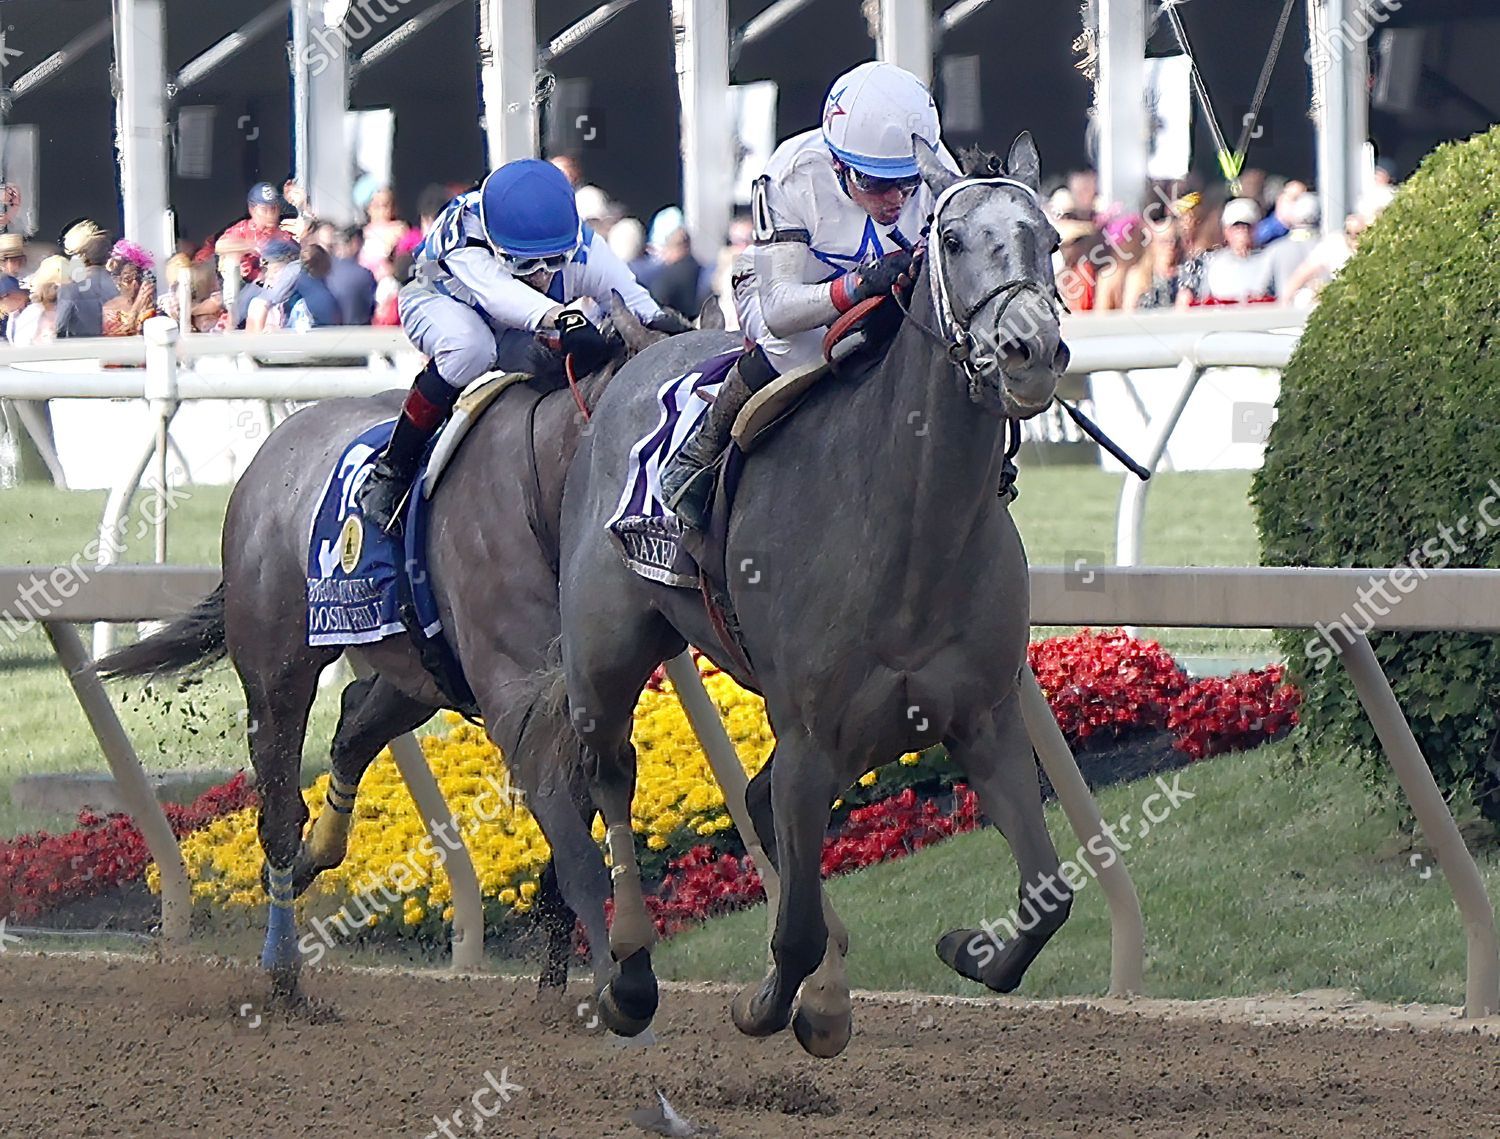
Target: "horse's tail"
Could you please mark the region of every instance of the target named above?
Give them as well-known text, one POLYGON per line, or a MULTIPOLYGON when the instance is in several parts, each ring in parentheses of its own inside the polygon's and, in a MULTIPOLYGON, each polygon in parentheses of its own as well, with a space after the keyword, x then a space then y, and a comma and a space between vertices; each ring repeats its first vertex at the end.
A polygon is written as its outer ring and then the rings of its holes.
POLYGON ((135 643, 111 652, 97 663, 96 670, 104 678, 146 677, 155 678, 204 670, 221 660, 226 652, 224 611, 225 607, 225 587, 222 580, 214 591, 197 604, 192 610, 171 622, 167 626, 135 643))

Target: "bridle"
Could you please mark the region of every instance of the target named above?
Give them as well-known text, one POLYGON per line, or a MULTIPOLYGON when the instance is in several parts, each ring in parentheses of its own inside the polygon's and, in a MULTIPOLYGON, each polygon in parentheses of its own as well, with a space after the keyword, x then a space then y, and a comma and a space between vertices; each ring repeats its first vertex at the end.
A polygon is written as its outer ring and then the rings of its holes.
POLYGON ((1010 177, 961 178, 942 191, 934 202, 924 254, 928 262, 929 284, 936 305, 938 329, 929 328, 896 298, 905 318, 942 347, 950 359, 965 375, 971 399, 978 401, 984 382, 983 376, 974 363, 976 343, 969 327, 977 313, 997 298, 1004 298, 996 320, 1001 320, 1012 303, 1025 292, 1033 292, 1056 314, 1061 298, 1054 287, 1050 296, 1040 281, 1029 278, 1014 278, 1000 282, 971 304, 956 307, 948 286, 943 243, 937 234, 943 209, 958 191, 977 186, 1008 186, 1019 190, 1040 206, 1038 194, 1028 185, 1010 177))

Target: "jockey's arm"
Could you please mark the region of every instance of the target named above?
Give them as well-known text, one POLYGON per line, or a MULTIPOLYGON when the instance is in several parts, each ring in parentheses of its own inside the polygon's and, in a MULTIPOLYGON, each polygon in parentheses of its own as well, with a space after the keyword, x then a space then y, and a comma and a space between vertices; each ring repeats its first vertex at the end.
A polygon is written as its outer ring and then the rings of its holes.
MULTIPOLYGON (((592 298, 608 311, 611 291, 618 291, 625 303, 639 320, 648 324, 661 318, 663 314, 658 304, 638 281, 627 265, 619 259, 600 235, 593 233, 587 250, 579 292, 592 298)), ((690 318, 696 314, 685 314, 690 318)))
MULTIPOLYGON (((800 332, 827 326, 837 318, 841 311, 834 298, 834 288, 840 281, 807 284, 801 280, 809 251, 806 241, 794 237, 758 245, 754 249, 755 275, 763 320, 772 335, 785 338, 800 332)), ((775 237, 784 237, 779 230, 775 237)))
POLYGON ((500 325, 532 332, 551 327, 562 307, 550 298, 507 273, 487 249, 476 247, 466 247, 447 254, 442 261, 448 271, 472 292, 492 319, 500 325))

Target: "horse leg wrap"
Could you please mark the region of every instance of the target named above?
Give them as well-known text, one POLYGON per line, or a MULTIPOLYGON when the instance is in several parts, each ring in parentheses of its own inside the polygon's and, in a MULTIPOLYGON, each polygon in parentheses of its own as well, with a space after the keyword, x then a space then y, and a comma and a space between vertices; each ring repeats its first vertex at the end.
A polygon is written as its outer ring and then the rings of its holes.
POLYGON ((357 787, 342 782, 336 775, 331 775, 324 808, 315 822, 307 843, 309 854, 314 865, 320 868, 332 868, 342 863, 346 854, 357 787))
POLYGON ((293 888, 293 871, 291 867, 281 868, 271 865, 268 869, 268 889, 270 901, 267 933, 261 961, 262 967, 273 972, 294 972, 300 964, 300 956, 297 944, 293 888))
POLYGON ((607 828, 607 843, 613 865, 611 872, 614 889, 614 914, 610 929, 610 950, 616 961, 622 961, 643 949, 649 950, 656 942, 655 926, 645 907, 635 854, 633 833, 628 823, 620 823, 607 828))

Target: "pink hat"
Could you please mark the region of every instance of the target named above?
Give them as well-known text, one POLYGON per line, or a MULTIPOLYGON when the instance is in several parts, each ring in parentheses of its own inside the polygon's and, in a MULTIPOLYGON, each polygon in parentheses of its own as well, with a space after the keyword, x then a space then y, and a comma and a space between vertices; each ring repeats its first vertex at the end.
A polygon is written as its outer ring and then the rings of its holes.
POLYGON ((111 251, 111 258, 132 264, 143 271, 148 270, 154 266, 154 260, 148 252, 138 245, 122 238, 113 247, 111 251))

